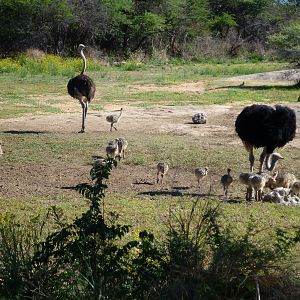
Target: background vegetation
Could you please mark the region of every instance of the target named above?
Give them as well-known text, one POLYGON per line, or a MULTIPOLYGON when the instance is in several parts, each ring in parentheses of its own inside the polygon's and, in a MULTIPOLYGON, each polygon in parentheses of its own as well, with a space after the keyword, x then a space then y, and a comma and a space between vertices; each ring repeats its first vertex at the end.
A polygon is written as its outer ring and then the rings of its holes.
POLYGON ((204 57, 232 57, 238 55, 261 57, 272 56, 275 49, 282 49, 281 54, 298 59, 300 46, 299 35, 300 3, 296 0, 186 0, 182 1, 174 0, 156 0, 152 1, 134 0, 45 0, 0 0, 0 54, 4 57, 33 48, 39 49, 47 53, 66 55, 74 54, 76 48, 79 43, 83 43, 92 47, 90 55, 97 58, 105 56, 118 56, 127 58, 133 53, 139 51, 147 56, 168 55, 166 56, 200 59, 204 57))

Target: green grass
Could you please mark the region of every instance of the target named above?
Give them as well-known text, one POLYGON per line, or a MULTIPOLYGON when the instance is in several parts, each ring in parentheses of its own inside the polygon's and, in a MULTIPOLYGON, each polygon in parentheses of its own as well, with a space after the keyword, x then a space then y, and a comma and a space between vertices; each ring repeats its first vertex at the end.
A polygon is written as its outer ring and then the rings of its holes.
MULTIPOLYGON (((299 92, 297 88, 283 86, 263 87, 248 87, 241 89, 234 83, 230 83, 231 87, 226 89, 213 89, 229 85, 225 82, 214 82, 213 80, 234 76, 282 69, 287 68, 287 64, 270 62, 259 63, 221 64, 196 64, 192 63, 181 65, 174 64, 154 65, 137 64, 130 62, 111 67, 102 65, 97 62, 88 61, 88 74, 94 79, 97 89, 96 96, 90 109, 101 110, 107 104, 122 104, 147 107, 158 105, 183 105, 222 104, 237 102, 262 102, 295 101, 299 92), (135 91, 134 87, 138 88, 151 83, 158 86, 175 85, 187 82, 193 82, 201 80, 211 90, 200 93, 152 91, 135 91)), ((64 111, 59 106, 62 102, 71 100, 66 90, 67 81, 81 70, 81 59, 64 59, 54 56, 48 56, 43 60, 33 60, 22 56, 15 60, 8 59, 0 60, 0 102, 2 109, 0 113, 0 118, 8 118, 31 114, 40 114, 59 113, 64 111)))
MULTIPOLYGON (((119 222, 123 224, 128 224, 132 226, 132 230, 127 238, 136 238, 136 234, 142 230, 147 230, 154 233, 157 238, 161 239, 165 237, 166 226, 170 213, 170 209, 177 210, 187 209, 191 207, 191 197, 186 196, 182 197, 137 195, 133 193, 107 193, 105 200, 105 213, 107 217, 109 212, 117 212, 119 215, 119 222)), ((249 204, 244 202, 236 204, 222 203, 217 200, 207 200, 203 199, 202 201, 209 201, 216 205, 220 205, 222 213, 222 221, 225 224, 235 224, 238 229, 237 234, 242 234, 246 228, 247 223, 251 220, 257 225, 260 237, 267 236, 273 231, 274 227, 283 228, 297 227, 299 225, 300 211, 299 209, 292 207, 281 206, 277 204, 262 203, 253 203, 249 204)), ((8 212, 13 212, 20 219, 29 219, 38 215, 42 216, 46 213, 47 209, 54 205, 62 209, 64 213, 65 220, 71 220, 78 216, 86 210, 88 206, 88 202, 80 196, 52 196, 17 198, 9 199, 9 204, 6 199, 0 197, 0 209, 1 213, 8 212)))
MULTIPOLYGON (((200 164, 203 165, 214 166, 213 168, 216 172, 223 171, 230 165, 248 168, 248 162, 246 152, 242 147, 238 146, 233 147, 228 139, 227 143, 222 142, 222 137, 216 138, 212 141, 201 137, 192 139, 188 136, 177 136, 169 134, 147 134, 147 140, 142 133, 127 133, 126 138, 130 145, 128 152, 128 157, 121 163, 130 166, 137 166, 150 167, 159 161, 165 161, 173 167, 185 170, 190 170, 195 166, 200 164)), ((100 136, 96 135, 89 135, 46 133, 37 134, 27 133, 18 134, 4 133, 0 134, 0 138, 5 146, 5 156, 0 156, 0 162, 2 166, 14 164, 52 164, 58 161, 63 162, 68 162, 74 160, 80 160, 87 164, 91 162, 94 156, 105 156, 105 149, 107 142, 113 138, 109 132, 103 132, 100 136), (84 144, 84 153, 82 152, 84 144)), ((300 149, 285 147, 279 151, 287 159, 281 162, 282 167, 289 162, 293 161, 293 165, 289 166, 290 170, 300 177, 299 166, 297 159, 300 155, 300 149)), ((261 152, 257 149, 256 157, 261 152)))

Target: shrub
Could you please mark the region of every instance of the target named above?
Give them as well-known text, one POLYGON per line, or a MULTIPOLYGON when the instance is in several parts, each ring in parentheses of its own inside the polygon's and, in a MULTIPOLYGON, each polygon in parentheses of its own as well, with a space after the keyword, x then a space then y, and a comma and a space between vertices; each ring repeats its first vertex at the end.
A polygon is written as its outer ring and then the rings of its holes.
MULTIPOLYGON (((201 203, 197 199, 190 210, 183 209, 178 213, 172 213, 170 219, 167 244, 169 261, 167 279, 167 283, 163 292, 163 298, 172 299, 254 299, 259 287, 265 298, 272 296, 271 291, 276 291, 280 295, 280 287, 278 282, 282 281, 283 273, 286 277, 287 264, 283 264, 289 256, 296 243, 300 242, 300 228, 287 231, 275 229, 273 233, 274 239, 270 242, 271 236, 262 240, 257 236, 259 232, 254 222, 250 220, 245 233, 241 235, 236 234, 236 229, 231 226, 221 226, 220 213, 219 207, 208 203, 201 203)), ((289 276, 290 280, 285 282, 291 287, 293 284, 293 280, 297 277, 296 273, 290 272, 289 276)))
POLYGON ((38 245, 41 241, 43 236, 48 231, 47 226, 50 220, 55 219, 57 222, 60 212, 56 207, 51 207, 43 218, 37 216, 25 222, 20 222, 15 215, 8 213, 4 213, 0 215, 0 297, 14 298, 23 294, 23 295, 30 286, 33 279, 32 274, 32 262, 35 251, 37 251, 38 245), (56 216, 53 218, 50 216, 56 216))
POLYGON ((45 52, 39 49, 32 48, 28 48, 30 49, 27 49, 25 53, 26 55, 27 56, 34 60, 40 60, 44 59, 46 54, 45 53, 45 52))
POLYGON ((104 192, 107 187, 103 180, 108 178, 112 167, 117 163, 110 158, 105 167, 94 167, 91 171, 92 184, 86 183, 78 185, 76 189, 90 201, 90 209, 72 223, 64 227, 59 231, 48 236, 45 242, 41 243, 34 259, 37 271, 48 268, 48 272, 55 275, 55 288, 48 283, 43 287, 44 293, 54 298, 68 297, 72 299, 75 294, 77 298, 92 299, 142 299, 151 293, 151 288, 145 289, 143 285, 153 281, 155 285, 160 273, 161 254, 155 245, 154 236, 144 231, 139 234, 140 241, 131 241, 127 243, 121 243, 122 238, 129 232, 131 226, 116 224, 116 214, 104 217, 104 192))

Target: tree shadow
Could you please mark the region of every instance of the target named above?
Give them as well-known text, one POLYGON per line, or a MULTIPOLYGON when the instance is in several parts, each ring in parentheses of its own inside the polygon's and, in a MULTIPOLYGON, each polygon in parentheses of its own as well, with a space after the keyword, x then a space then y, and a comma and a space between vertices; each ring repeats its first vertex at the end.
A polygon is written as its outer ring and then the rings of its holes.
POLYGON ((64 187, 59 187, 60 189, 67 190, 76 190, 76 186, 62 186, 64 187))
POLYGON ((41 134, 45 134, 50 132, 41 131, 37 131, 25 130, 9 130, 7 131, 0 131, 0 133, 11 134, 19 135, 26 134, 37 134, 35 135, 41 134))
POLYGON ((157 190, 155 191, 149 191, 143 192, 139 192, 138 195, 157 196, 184 196, 184 193, 180 192, 179 190, 173 191, 168 191, 160 190, 162 191, 157 190))
POLYGON ((138 195, 157 196, 169 196, 178 197, 187 196, 195 198, 206 198, 217 197, 216 195, 209 193, 191 193, 185 192, 179 189, 174 189, 176 190, 159 190, 151 191, 139 192, 138 195))
POLYGON ((289 91, 293 90, 295 91, 299 91, 299 87, 297 84, 289 85, 255 85, 257 86, 249 85, 245 85, 247 84, 241 85, 242 84, 238 85, 226 85, 218 87, 207 89, 207 91, 210 91, 224 89, 236 89, 255 90, 253 91, 262 90, 271 90, 273 89, 281 91, 289 91))

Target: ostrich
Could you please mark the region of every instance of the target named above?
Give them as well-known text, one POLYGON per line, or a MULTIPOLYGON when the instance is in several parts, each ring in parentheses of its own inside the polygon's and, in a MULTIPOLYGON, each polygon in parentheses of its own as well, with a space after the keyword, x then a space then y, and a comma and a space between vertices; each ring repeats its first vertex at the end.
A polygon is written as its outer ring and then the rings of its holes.
POLYGON ((197 179, 199 188, 200 188, 200 181, 205 178, 208 174, 208 168, 206 167, 197 167, 194 171, 196 178, 197 179))
POLYGON ((96 169, 103 170, 105 168, 107 164, 106 159, 102 158, 98 158, 97 161, 96 159, 93 165, 93 168, 96 169))
POLYGON ((255 200, 257 201, 261 201, 262 199, 262 197, 263 189, 268 186, 268 187, 272 185, 276 180, 276 178, 278 174, 278 172, 274 172, 274 173, 272 176, 266 173, 263 173, 255 174, 249 177, 249 183, 252 189, 253 188, 255 192, 255 200))
POLYGON ((120 114, 118 115, 115 114, 109 115, 106 117, 106 121, 110 123, 111 123, 111 124, 110 130, 111 132, 113 127, 116 131, 118 129, 113 125, 117 123, 118 123, 121 117, 123 112, 123 108, 120 109, 120 114))
POLYGON ((295 195, 299 196, 300 194, 300 181, 296 180, 298 181, 295 181, 291 187, 291 188, 293 195, 295 195))
POLYGON ((0 155, 4 154, 3 153, 2 146, 2 141, 0 139, 0 155))
POLYGON ((238 135, 241 139, 246 149, 249 153, 250 168, 250 172, 253 172, 254 158, 253 149, 255 148, 264 147, 260 157, 260 165, 259 172, 263 172, 263 164, 265 163, 267 170, 272 171, 275 167, 278 159, 283 159, 281 155, 273 153, 277 147, 282 147, 295 137, 296 127, 296 114, 293 110, 285 106, 276 105, 275 108, 265 105, 258 105, 254 104, 243 109, 243 110, 238 116, 235 123, 235 128, 238 135))
POLYGON ((167 174, 169 168, 168 164, 164 163, 158 163, 157 166, 157 183, 159 183, 159 176, 161 176, 161 184, 163 181, 164 176, 167 174))
POLYGON ((115 140, 109 142, 106 148, 106 152, 108 157, 110 157, 114 159, 119 155, 119 151, 118 142, 115 138, 115 140))
POLYGON ((280 187, 287 188, 291 188, 292 184, 297 181, 297 179, 295 175, 291 173, 285 173, 277 176, 276 181, 270 188, 273 189, 280 187))
POLYGON ((246 194, 246 200, 249 201, 251 200, 252 196, 252 188, 249 182, 249 178, 255 174, 252 172, 242 172, 244 173, 240 173, 239 178, 239 182, 247 187, 246 194))
POLYGON ((231 170, 229 167, 227 170, 227 174, 223 175, 221 178, 221 183, 223 187, 225 197, 227 198, 228 194, 228 189, 231 184, 232 184, 233 180, 233 179, 231 175, 230 176, 231 170))
POLYGON ((128 141, 126 139, 119 137, 121 138, 117 138, 116 140, 118 144, 119 153, 118 156, 120 162, 122 156, 123 159, 125 159, 125 150, 126 150, 128 146, 128 141))
POLYGON ((82 107, 82 127, 79 133, 85 133, 85 121, 89 104, 93 99, 95 95, 96 88, 94 83, 91 78, 84 74, 86 70, 86 59, 83 50, 86 46, 80 43, 78 50, 83 60, 83 64, 81 73, 77 76, 69 80, 67 87, 69 95, 74 98, 79 100, 82 107))

